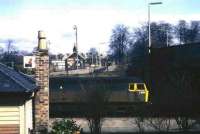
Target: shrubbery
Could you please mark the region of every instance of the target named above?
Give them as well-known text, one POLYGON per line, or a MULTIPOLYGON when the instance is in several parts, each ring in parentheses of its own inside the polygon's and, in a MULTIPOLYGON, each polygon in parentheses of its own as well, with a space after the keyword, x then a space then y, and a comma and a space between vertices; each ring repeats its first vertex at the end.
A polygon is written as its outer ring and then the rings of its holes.
POLYGON ((68 120, 64 119, 63 120, 54 122, 53 125, 52 130, 52 134, 75 134, 75 132, 80 131, 80 126, 76 124, 76 122, 72 120, 68 120))

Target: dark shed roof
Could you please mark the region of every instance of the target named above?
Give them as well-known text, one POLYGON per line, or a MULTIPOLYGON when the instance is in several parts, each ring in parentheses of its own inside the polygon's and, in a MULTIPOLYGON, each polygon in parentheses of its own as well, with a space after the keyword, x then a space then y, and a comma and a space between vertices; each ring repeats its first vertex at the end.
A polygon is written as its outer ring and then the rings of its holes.
POLYGON ((6 65, 0 63, 0 92, 33 92, 37 87, 34 81, 28 78, 28 76, 26 76, 23 74, 19 72, 17 72, 11 68, 6 66, 6 65))

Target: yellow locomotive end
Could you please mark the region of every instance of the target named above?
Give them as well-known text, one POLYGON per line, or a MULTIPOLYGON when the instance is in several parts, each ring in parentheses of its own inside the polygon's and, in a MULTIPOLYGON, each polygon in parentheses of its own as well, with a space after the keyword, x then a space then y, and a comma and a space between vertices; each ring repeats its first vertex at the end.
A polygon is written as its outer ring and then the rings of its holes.
POLYGON ((145 83, 129 83, 129 86, 128 91, 131 93, 135 94, 135 93, 140 95, 144 95, 144 102, 148 102, 149 100, 149 92, 145 83))

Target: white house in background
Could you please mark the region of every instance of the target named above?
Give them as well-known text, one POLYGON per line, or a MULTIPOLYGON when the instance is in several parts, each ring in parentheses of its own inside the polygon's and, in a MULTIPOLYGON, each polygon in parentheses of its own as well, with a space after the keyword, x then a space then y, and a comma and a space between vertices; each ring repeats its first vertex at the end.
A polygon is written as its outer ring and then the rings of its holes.
POLYGON ((64 71, 66 66, 65 65, 65 61, 63 60, 53 60, 52 59, 51 64, 53 67, 53 71, 64 71))

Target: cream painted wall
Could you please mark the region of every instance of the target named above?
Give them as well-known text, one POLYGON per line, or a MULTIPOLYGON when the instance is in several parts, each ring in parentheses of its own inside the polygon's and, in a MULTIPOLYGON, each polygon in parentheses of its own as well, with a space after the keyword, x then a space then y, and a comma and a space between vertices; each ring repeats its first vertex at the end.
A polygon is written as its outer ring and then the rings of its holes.
POLYGON ((33 126, 32 117, 32 99, 31 99, 27 101, 26 101, 24 105, 18 106, 0 106, 0 124, 19 124, 19 126, 20 134, 28 134, 28 129, 30 128, 31 130, 33 126))
POLYGON ((31 129, 33 129, 33 112, 32 101, 34 100, 31 99, 25 102, 25 128, 24 126, 25 130, 25 134, 28 134, 28 130, 31 129))
POLYGON ((24 130, 25 126, 24 128, 25 124, 24 126, 25 121, 24 114, 24 105, 20 106, 19 105, 20 113, 20 121, 19 119, 20 125, 20 134, 25 134, 25 128, 24 130))

